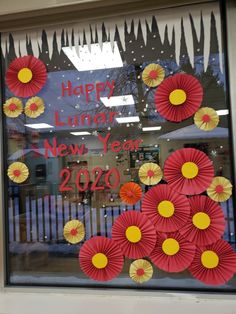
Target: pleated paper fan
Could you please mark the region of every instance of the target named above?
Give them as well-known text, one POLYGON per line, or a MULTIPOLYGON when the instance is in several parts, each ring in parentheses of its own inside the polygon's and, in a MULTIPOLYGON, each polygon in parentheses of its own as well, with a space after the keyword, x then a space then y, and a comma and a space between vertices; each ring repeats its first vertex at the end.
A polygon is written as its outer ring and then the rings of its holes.
POLYGON ((80 266, 83 272, 90 278, 97 281, 107 281, 111 280, 119 275, 122 270, 124 261, 122 253, 118 245, 111 239, 101 236, 96 236, 86 241, 81 248, 79 254, 79 258, 80 266))
POLYGON ((63 230, 63 234, 65 238, 69 243, 74 244, 81 242, 84 239, 85 235, 85 230, 84 226, 82 222, 78 220, 71 220, 66 223, 63 230))
POLYGON ((120 189, 120 193, 119 193, 122 200, 125 203, 132 205, 136 203, 141 199, 142 195, 142 190, 140 186, 136 183, 132 182, 128 182, 124 184, 123 184, 121 188, 120 189))
POLYGON ((126 257, 135 259, 138 258, 142 258, 149 255, 155 245, 156 239, 156 231, 153 225, 146 215, 139 212, 133 211, 129 211, 123 213, 116 219, 112 228, 112 238, 119 246, 123 253, 126 257))
POLYGON ((22 112, 23 110, 23 105, 22 101, 18 98, 14 97, 10 98, 3 104, 3 109, 4 113, 7 117, 14 118, 18 117, 22 112))
POLYGON ((165 162, 164 167, 164 176, 170 187, 176 191, 182 194, 190 195, 199 194, 205 191, 210 185, 212 181, 214 175, 214 171, 213 164, 206 154, 199 150, 192 148, 184 148, 176 151, 169 156, 165 162))
POLYGON ((189 198, 190 208, 191 208, 189 220, 185 224, 179 231, 183 237, 199 246, 202 246, 214 243, 223 235, 225 228, 225 219, 223 211, 219 204, 211 200, 209 197, 201 195, 202 196, 194 196, 189 198))
POLYGON ((230 181, 224 177, 218 176, 219 177, 214 177, 210 185, 207 190, 207 193, 209 197, 213 200, 217 202, 223 202, 229 199, 232 194, 232 185, 230 181))
POLYGON ((159 85, 163 80, 165 76, 165 71, 160 65, 152 63, 152 64, 147 65, 143 71, 142 76, 143 81, 147 86, 151 87, 155 87, 159 85))
POLYGON ((152 163, 146 163, 142 165, 139 170, 139 177, 141 182, 146 185, 154 185, 160 182, 162 178, 163 174, 161 169, 158 164, 152 163))
POLYGON ((157 231, 162 232, 173 232, 179 230, 186 222, 189 217, 190 211, 190 205, 188 200, 186 196, 177 193, 166 184, 161 184, 151 188, 145 195, 142 202, 142 206, 141 211, 148 216, 153 223, 157 231))
POLYGON ((219 122, 219 117, 216 111, 212 108, 206 107, 202 107, 195 113, 194 118, 194 122, 196 126, 200 129, 204 131, 210 131, 216 128, 219 122))
POLYGON ((158 268, 163 270, 167 272, 180 272, 188 268, 192 262, 194 257, 196 248, 195 245, 185 240, 177 231, 173 233, 167 233, 169 234, 161 233, 158 234, 157 241, 154 249, 149 256, 151 260, 158 268))
POLYGON ((12 61, 6 73, 6 83, 11 92, 17 96, 25 98, 32 96, 38 93, 42 88, 46 82, 47 76, 46 68, 43 62, 31 55, 20 57, 12 61))
POLYGON ((10 179, 14 182, 20 184, 18 183, 22 183, 27 180, 27 179, 29 175, 29 170, 27 166, 24 163, 20 162, 14 162, 8 167, 7 174, 10 179))
POLYGON ((176 75, 169 77, 162 82, 156 91, 155 98, 156 108, 159 113, 167 120, 174 122, 179 122, 184 120, 190 117, 197 111, 201 104, 203 97, 203 89, 199 81, 194 77, 190 75, 186 74, 176 74, 176 75))
POLYGON ((192 275, 192 276, 206 284, 211 285, 222 285, 226 283, 232 278, 236 271, 236 254, 233 250, 231 246, 225 241, 220 239, 213 244, 209 245, 205 247, 197 247, 196 252, 194 259, 192 263, 188 269, 192 275))
POLYGON ((131 263, 129 271, 129 275, 132 280, 138 283, 143 283, 148 281, 152 278, 153 272, 153 268, 150 262, 146 260, 142 259, 138 259, 131 263))
POLYGON ((42 98, 36 96, 31 98, 27 101, 24 109, 25 115, 29 117, 30 118, 35 118, 39 117, 43 112, 44 114, 45 105, 44 107, 44 102, 42 98))

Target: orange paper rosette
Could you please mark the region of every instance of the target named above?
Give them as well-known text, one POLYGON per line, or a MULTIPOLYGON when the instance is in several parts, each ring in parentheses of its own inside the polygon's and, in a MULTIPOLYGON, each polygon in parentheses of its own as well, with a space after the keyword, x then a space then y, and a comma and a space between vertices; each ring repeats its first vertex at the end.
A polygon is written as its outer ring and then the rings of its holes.
POLYGON ((146 260, 142 259, 138 259, 131 263, 129 271, 129 275, 132 280, 138 283, 143 283, 148 281, 152 278, 153 272, 153 268, 150 262, 146 260))
POLYGON ((27 101, 24 109, 25 115, 29 117, 30 118, 36 118, 40 116, 44 111, 45 108, 43 99, 39 97, 32 97, 27 101))
POLYGON ((22 102, 19 98, 13 97, 9 99, 4 103, 3 108, 4 113, 7 117, 14 118, 18 117, 22 112, 23 110, 23 106, 22 102))
POLYGON ((160 65, 152 63, 145 67, 142 74, 142 79, 145 84, 150 87, 155 87, 159 85, 163 80, 165 76, 165 72, 163 68, 160 65))
POLYGON ((122 200, 125 203, 132 205, 136 203, 141 199, 142 195, 142 191, 141 187, 137 184, 133 182, 130 182, 123 184, 121 188, 120 189, 120 193, 119 193, 122 200))
POLYGON ((194 122, 196 126, 200 129, 204 131, 210 131, 217 127, 217 126, 219 122, 219 117, 216 111, 212 108, 206 107, 202 107, 195 113, 194 118, 194 122))
POLYGON ((28 178, 29 174, 29 170, 27 166, 24 163, 20 162, 14 162, 8 167, 7 174, 8 176, 13 182, 18 183, 23 183, 28 178))
POLYGON ((74 244, 81 242, 84 239, 85 235, 85 231, 84 226, 82 222, 78 220, 71 220, 66 223, 63 230, 63 234, 65 238, 69 243, 74 244))
POLYGON ((224 177, 218 176, 219 177, 214 177, 207 191, 208 196, 213 200, 217 202, 223 202, 229 199, 232 194, 232 185, 230 181, 224 177))
POLYGON ((163 174, 161 169, 157 164, 153 163, 146 163, 142 165, 139 170, 139 177, 141 182, 146 185, 154 185, 160 182, 162 178, 163 174))

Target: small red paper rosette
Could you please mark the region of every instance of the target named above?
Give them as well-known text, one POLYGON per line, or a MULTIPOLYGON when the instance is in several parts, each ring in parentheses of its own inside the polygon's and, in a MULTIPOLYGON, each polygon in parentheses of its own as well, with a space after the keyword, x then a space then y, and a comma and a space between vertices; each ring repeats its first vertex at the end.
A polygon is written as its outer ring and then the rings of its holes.
POLYGON ((111 280, 119 275, 122 270, 124 261, 122 253, 119 247, 113 240, 102 236, 96 236, 86 241, 81 248, 79 254, 79 258, 80 266, 83 272, 89 277, 94 280, 99 281, 107 281, 111 280))
POLYGON ((6 73, 6 83, 11 92, 16 95, 24 98, 32 96, 38 93, 42 88, 46 82, 47 76, 46 68, 43 62, 31 55, 20 57, 12 61, 6 73))
POLYGON ((190 117, 197 111, 201 104, 203 97, 203 89, 199 81, 194 77, 190 75, 186 74, 176 74, 176 75, 169 77, 162 82, 156 91, 155 98, 156 108, 160 115, 166 119, 173 122, 179 122, 186 119, 190 117))
POLYGON ((150 220, 143 214, 139 212, 133 211, 129 211, 123 213, 116 219, 112 228, 112 238, 120 247, 123 253, 126 257, 135 259, 144 257, 149 255, 155 245, 156 241, 156 232, 154 227, 150 220))
POLYGON ((156 245, 154 249, 149 256, 151 260, 158 268, 163 270, 167 272, 180 272, 184 270, 189 267, 193 260, 195 253, 195 249, 196 249, 195 245, 185 240, 177 231, 173 233, 166 234, 164 233, 158 234, 156 245))
POLYGON ((142 190, 140 186, 136 183, 132 182, 128 182, 124 184, 123 184, 121 188, 120 189, 120 193, 119 193, 122 200, 125 203, 132 205, 136 203, 141 199, 142 195, 142 190))
POLYGON ((178 194, 174 191, 166 184, 161 184, 150 189, 145 195, 142 203, 142 207, 141 211, 148 216, 148 217, 153 223, 157 231, 164 232, 172 232, 176 231, 182 227, 186 222, 189 217, 190 211, 190 205, 188 200, 186 196, 178 194))
POLYGON ((219 205, 206 196, 194 196, 189 198, 190 208, 191 208, 190 215, 188 220, 183 227, 179 231, 183 237, 192 242, 200 246, 211 244, 217 241, 223 235, 225 228, 225 220, 223 211, 219 205))
POLYGON ((214 171, 213 164, 206 154, 199 150, 191 148, 184 148, 176 151, 169 156, 165 162, 164 167, 164 176, 168 183, 171 188, 178 192, 182 194, 190 195, 199 194, 207 189, 211 183, 214 175, 214 171))
POLYGON ((196 252, 194 259, 192 263, 188 269, 192 275, 192 276, 206 284, 211 285, 222 285, 231 279, 236 271, 236 254, 231 246, 225 241, 220 239, 213 244, 209 245, 205 247, 197 247, 196 252))

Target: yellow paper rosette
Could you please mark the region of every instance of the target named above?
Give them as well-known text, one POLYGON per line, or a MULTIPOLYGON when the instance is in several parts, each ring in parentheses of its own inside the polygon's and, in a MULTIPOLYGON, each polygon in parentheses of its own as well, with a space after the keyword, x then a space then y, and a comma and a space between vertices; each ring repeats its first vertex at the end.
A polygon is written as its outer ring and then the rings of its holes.
POLYGON ((223 202, 229 199, 232 194, 232 185, 230 181, 224 177, 222 177, 218 176, 213 178, 212 182, 207 190, 207 193, 209 197, 213 200, 217 202, 223 202))
POLYGON ((153 268, 150 262, 146 260, 142 259, 138 259, 131 263, 129 271, 129 275, 132 280, 138 283, 142 283, 146 282, 152 278, 153 272, 153 268))
POLYGON ((66 223, 64 227, 63 234, 65 238, 69 243, 74 244, 78 243, 84 239, 85 234, 85 230, 84 226, 82 222, 78 220, 71 220, 66 223))
POLYGON ((39 97, 36 96, 29 99, 26 103, 25 110, 24 108, 25 114, 25 115, 29 117, 30 118, 36 118, 40 116, 44 111, 45 108, 43 99, 39 97))
POLYGON ((146 163, 142 165, 139 170, 139 177, 141 182, 146 185, 154 185, 160 182, 163 176, 162 170, 161 169, 157 164, 153 163, 146 163))
POLYGON ((155 87, 159 85, 163 80, 165 76, 165 72, 163 68, 160 65, 152 63, 145 67, 145 68, 142 73, 142 79, 145 84, 150 87, 155 87))
POLYGON ((196 126, 200 129, 204 131, 210 131, 217 127, 217 126, 219 122, 219 117, 216 111, 212 108, 206 107, 202 107, 195 113, 194 118, 194 122, 196 126))
POLYGON ((4 103, 3 108, 4 113, 7 117, 14 118, 18 117, 22 112, 23 110, 23 106, 22 102, 19 98, 13 97, 11 98, 10 98, 4 103))
POLYGON ((20 162, 14 162, 8 167, 7 174, 10 179, 14 182, 17 183, 21 183, 25 181, 28 178, 29 174, 29 170, 27 166, 24 163, 20 162))

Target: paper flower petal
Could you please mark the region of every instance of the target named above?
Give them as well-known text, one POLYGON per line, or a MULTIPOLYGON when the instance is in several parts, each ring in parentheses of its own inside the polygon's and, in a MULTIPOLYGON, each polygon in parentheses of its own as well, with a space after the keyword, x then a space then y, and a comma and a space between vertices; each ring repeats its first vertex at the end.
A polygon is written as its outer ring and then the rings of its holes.
POLYGON ((143 81, 147 86, 154 87, 158 86, 163 80, 165 76, 165 72, 163 68, 160 65, 152 63, 145 67, 142 74, 142 79, 143 81))
POLYGON ((83 272, 89 277, 94 280, 99 281, 107 281, 111 280, 119 275, 122 270, 124 261, 122 253, 118 245, 111 239, 104 237, 100 236, 96 236, 86 241, 81 248, 79 254, 79 258, 80 266, 83 272))
POLYGON ((219 117, 216 111, 212 108, 206 107, 202 107, 195 113, 194 118, 194 122, 196 126, 200 129, 204 131, 210 131, 217 127, 217 126, 219 122, 219 117))
POLYGON ((190 208, 191 208, 189 220, 185 224, 179 231, 183 237, 192 242, 200 246, 211 244, 217 241, 223 235, 225 228, 225 220, 223 211, 219 205, 208 197, 203 195, 199 196, 194 196, 189 198, 190 208))
POLYGON ((85 231, 84 226, 82 222, 78 220, 71 220, 66 223, 63 230, 63 234, 66 240, 70 243, 75 244, 80 242, 84 239, 85 233, 85 231))
POLYGON ((136 183, 132 182, 128 182, 128 183, 123 184, 121 188, 120 189, 120 193, 119 193, 122 200, 125 203, 132 205, 136 203, 141 199, 142 195, 142 190, 140 186, 136 183))
POLYGON ((209 245, 205 247, 197 247, 196 252, 194 259, 192 263, 188 269, 193 276, 197 279, 209 285, 222 285, 231 279, 236 271, 236 254, 233 250, 231 246, 225 241, 220 239, 213 244, 209 245))
POLYGON ((148 281, 152 278, 153 272, 153 268, 150 262, 146 260, 142 259, 138 259, 131 263, 129 271, 129 275, 132 280, 138 283, 143 283, 148 281))
POLYGON ((153 163, 146 163, 142 165, 139 170, 139 177, 141 182, 146 185, 155 185, 161 181, 163 174, 161 169, 157 164, 153 163))
POLYGON ((158 268, 168 272, 180 272, 184 270, 189 267, 193 260, 195 253, 195 249, 196 249, 195 245, 185 240, 178 232, 173 232, 175 233, 170 233, 166 234, 164 233, 158 234, 156 245, 154 249, 149 256, 151 260, 158 268))
POLYGON ((24 109, 25 113, 25 115, 29 117, 30 118, 35 118, 39 117, 43 112, 44 114, 45 105, 44 107, 44 102, 42 98, 36 96, 31 98, 27 101, 24 109))
POLYGON ((11 98, 9 98, 3 105, 3 110, 6 116, 11 118, 15 118, 19 116, 22 112, 23 110, 23 106, 22 102, 19 98, 13 97, 11 98))
POLYGON ((186 119, 190 117, 197 111, 201 104, 203 97, 203 90, 201 85, 198 80, 194 77, 190 75, 186 74, 176 74, 176 75, 169 77, 163 81, 156 91, 155 98, 156 108, 160 115, 166 119, 173 122, 179 122, 186 119))
POLYGON ((43 62, 33 56, 29 55, 30 56, 25 56, 17 58, 11 62, 8 69, 6 73, 6 83, 11 92, 16 95, 24 98, 32 96, 36 94, 41 90, 45 83, 47 78, 46 68, 43 62))
POLYGON ((29 174, 29 170, 27 166, 24 163, 20 162, 14 162, 8 167, 7 174, 8 176, 13 182, 18 183, 23 183, 28 178, 29 174))
POLYGON ((156 239, 156 232, 153 225, 147 217, 143 214, 139 212, 133 211, 129 211, 123 213, 116 219, 112 228, 112 237, 115 242, 119 245, 124 255, 129 258, 141 258, 149 255, 155 245, 156 239))
POLYGON ((145 195, 143 200, 142 205, 141 211, 148 216, 154 225, 157 231, 166 232, 171 232, 176 231, 183 226, 186 222, 189 216, 190 212, 190 205, 186 196, 181 195, 172 190, 168 185, 164 184, 160 184, 150 189, 145 195))
POLYGON ((224 177, 217 176, 219 177, 214 177, 210 185, 207 190, 207 193, 209 197, 213 200, 217 202, 223 202, 229 199, 232 194, 232 185, 230 181, 224 177))
POLYGON ((213 164, 206 154, 199 150, 191 148, 184 148, 176 151, 169 156, 165 162, 164 167, 164 176, 168 183, 171 188, 182 194, 191 195, 196 194, 200 194, 208 188, 212 181, 214 175, 214 171, 213 164))

